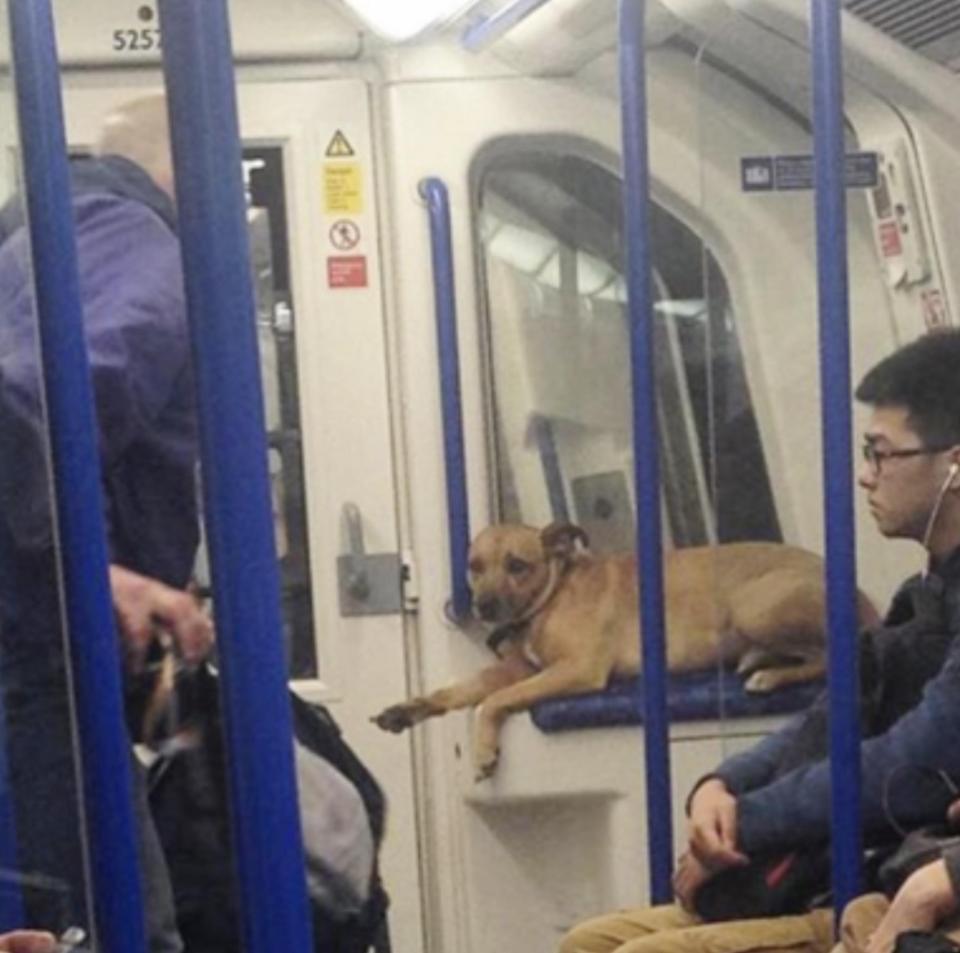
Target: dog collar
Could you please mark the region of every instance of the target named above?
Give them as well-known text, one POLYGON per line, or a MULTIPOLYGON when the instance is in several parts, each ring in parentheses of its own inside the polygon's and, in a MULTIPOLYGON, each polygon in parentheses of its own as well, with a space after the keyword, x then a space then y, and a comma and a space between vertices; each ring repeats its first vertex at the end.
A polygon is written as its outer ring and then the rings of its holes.
POLYGON ((525 624, 544 609, 557 590, 562 573, 559 559, 553 557, 548 564, 549 577, 546 585, 539 596, 534 601, 518 618, 512 621, 511 625, 518 626, 525 624))
POLYGON ((557 590, 562 574, 561 560, 554 558, 549 561, 548 567, 549 575, 547 583, 539 596, 519 617, 496 629, 487 637, 486 644, 495 654, 500 655, 500 647, 506 642, 517 637, 528 622, 544 609, 557 590))

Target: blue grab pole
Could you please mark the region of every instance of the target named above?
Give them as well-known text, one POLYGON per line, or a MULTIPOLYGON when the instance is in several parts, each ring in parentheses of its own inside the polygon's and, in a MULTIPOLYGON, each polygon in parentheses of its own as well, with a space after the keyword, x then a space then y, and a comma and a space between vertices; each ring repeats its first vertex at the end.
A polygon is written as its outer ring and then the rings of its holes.
POLYGON ((129 741, 126 736, 115 627, 107 574, 108 558, 102 511, 101 478, 92 389, 84 336, 67 153, 52 14, 49 0, 9 0, 10 32, 44 382, 51 446, 56 522, 61 552, 61 571, 79 735, 91 878, 99 946, 105 953, 140 953, 145 950, 145 927, 132 800, 129 741))
POLYGON ((280 587, 268 482, 266 431, 260 375, 230 36, 226 0, 162 0, 159 4, 165 77, 170 110, 177 199, 199 407, 206 526, 210 548, 226 736, 230 803, 241 903, 243 946, 246 953, 313 950, 292 748, 292 722, 286 678, 280 610, 280 587))
POLYGON ((644 721, 651 900, 655 903, 667 902, 672 898, 671 877, 673 866, 672 823, 668 717, 666 703, 666 648, 665 644, 659 454, 656 408, 655 362, 648 218, 649 187, 644 36, 645 0, 620 0, 620 80, 628 300, 631 337, 634 467, 637 508, 637 560, 642 635, 641 644, 644 685, 644 721))
POLYGON ((557 522, 570 522, 571 518, 564 487, 564 483, 551 420, 543 415, 536 415, 531 423, 531 427, 538 449, 553 520, 557 522))
POLYGON ((856 573, 854 539, 851 386, 844 155, 841 14, 837 0, 811 0, 815 175, 817 223, 818 289, 826 544, 826 580, 829 641, 829 674, 833 871, 834 905, 838 912, 861 891, 862 842, 860 816, 859 687, 857 641, 856 573))
POLYGON ((429 178, 420 183, 420 191, 427 204, 429 216, 441 387, 451 583, 450 614, 454 620, 461 621, 469 616, 472 601, 467 579, 467 557, 470 539, 457 329, 457 318, 453 264, 449 195, 445 184, 437 178, 429 178))

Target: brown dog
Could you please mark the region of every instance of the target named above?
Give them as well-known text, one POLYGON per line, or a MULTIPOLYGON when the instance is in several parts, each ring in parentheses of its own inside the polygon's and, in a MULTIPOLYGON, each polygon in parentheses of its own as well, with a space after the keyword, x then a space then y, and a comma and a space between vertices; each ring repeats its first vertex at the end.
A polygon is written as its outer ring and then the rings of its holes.
MULTIPOLYGON (((554 524, 541 531, 525 525, 501 524, 482 530, 469 549, 469 579, 477 615, 492 626, 501 660, 465 681, 386 709, 373 719, 382 729, 398 732, 429 717, 476 704, 474 756, 478 780, 491 775, 497 766, 499 729, 506 717, 547 698, 601 690, 611 677, 635 676, 640 668, 637 580, 633 554, 591 555, 585 532, 577 526, 554 524)), ((750 692, 764 693, 785 685, 819 678, 825 671, 825 599, 821 558, 786 544, 736 543, 674 550, 664 556, 667 663, 670 672, 694 671, 736 662, 750 692)), ((862 594, 858 602, 861 626, 875 622, 878 615, 862 594)))

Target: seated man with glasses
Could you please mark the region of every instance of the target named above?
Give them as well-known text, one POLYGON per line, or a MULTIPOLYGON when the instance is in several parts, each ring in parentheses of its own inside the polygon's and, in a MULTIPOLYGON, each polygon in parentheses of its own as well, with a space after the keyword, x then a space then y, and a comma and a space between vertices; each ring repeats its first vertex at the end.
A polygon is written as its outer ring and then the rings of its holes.
MULTIPOLYGON (((914 540, 925 549, 926 567, 899 589, 882 625, 863 634, 861 656, 862 802, 865 843, 889 842, 900 831, 940 821, 952 796, 945 785, 928 783, 931 772, 960 780, 960 606, 960 330, 923 337, 881 361, 862 379, 855 396, 871 408, 858 480, 878 528, 885 537, 914 540)), ((758 857, 784 858, 826 851, 831 836, 830 767, 827 758, 827 709, 826 698, 748 751, 730 757, 697 783, 688 801, 687 845, 673 878, 680 904, 622 911, 586 921, 572 929, 562 941, 561 953, 787 953, 826 953, 833 948, 833 915, 824 907, 788 916, 740 914, 752 918, 707 922, 695 912, 708 894, 742 910, 743 900, 725 886, 735 880, 736 869, 756 870, 758 857)), ((761 899, 769 903, 773 880, 759 877, 761 899)), ((817 889, 803 898, 813 903, 817 889)))

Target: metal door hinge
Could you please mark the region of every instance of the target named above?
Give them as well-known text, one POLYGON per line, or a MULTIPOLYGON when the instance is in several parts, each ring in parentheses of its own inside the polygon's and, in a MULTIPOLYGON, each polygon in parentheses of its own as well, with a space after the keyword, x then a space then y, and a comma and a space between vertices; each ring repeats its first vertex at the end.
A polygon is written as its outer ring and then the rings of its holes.
POLYGON ((420 599, 418 568, 413 550, 402 550, 401 557, 402 561, 401 572, 401 577, 403 608, 406 612, 418 612, 420 599))

